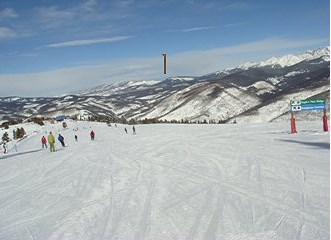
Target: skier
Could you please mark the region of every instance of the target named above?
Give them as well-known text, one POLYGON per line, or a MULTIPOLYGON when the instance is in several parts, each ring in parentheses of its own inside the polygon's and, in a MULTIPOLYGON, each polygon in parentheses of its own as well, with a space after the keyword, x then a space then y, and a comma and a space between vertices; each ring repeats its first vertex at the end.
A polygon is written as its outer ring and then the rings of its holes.
POLYGON ((90 134, 91 138, 91 140, 94 140, 95 134, 96 133, 92 130, 90 134))
POLYGON ((135 127, 133 125, 133 135, 137 134, 136 133, 135 127))
POLYGON ((51 152, 55 152, 55 138, 53 134, 51 133, 53 132, 50 132, 47 139, 48 139, 48 142, 50 146, 50 150, 51 152))
POLYGON ((61 134, 59 134, 58 139, 63 147, 65 147, 64 138, 61 134))
POLYGON ((47 141, 44 135, 41 140, 42 144, 42 148, 45 148, 43 147, 47 148, 47 141))
POLYGON ((127 134, 127 129, 126 128, 124 129, 127 134))
POLYGON ((3 146, 4 152, 5 153, 7 153, 7 147, 6 142, 4 142, 2 148, 3 146))
POLYGON ((75 137, 75 141, 78 141, 78 139, 77 135, 73 136, 75 137))

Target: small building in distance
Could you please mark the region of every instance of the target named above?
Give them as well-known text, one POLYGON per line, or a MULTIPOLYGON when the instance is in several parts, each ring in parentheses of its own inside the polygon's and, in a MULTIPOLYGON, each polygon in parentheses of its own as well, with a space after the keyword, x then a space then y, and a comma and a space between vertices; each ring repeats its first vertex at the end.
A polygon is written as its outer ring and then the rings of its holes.
POLYGON ((55 120, 59 122, 63 121, 68 118, 69 118, 69 116, 63 115, 58 115, 60 116, 56 116, 55 119, 55 120))

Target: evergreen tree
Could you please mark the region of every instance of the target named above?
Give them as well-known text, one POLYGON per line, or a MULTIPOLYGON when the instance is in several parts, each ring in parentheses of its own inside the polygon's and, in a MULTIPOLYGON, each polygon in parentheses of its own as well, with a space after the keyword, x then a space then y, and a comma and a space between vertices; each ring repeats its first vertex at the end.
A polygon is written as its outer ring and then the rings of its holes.
POLYGON ((123 117, 121 117, 120 122, 123 124, 127 124, 127 120, 123 117))
POLYGON ((30 120, 35 123, 40 125, 41 126, 45 125, 44 124, 43 120, 45 119, 43 118, 35 117, 30 120))
POLYGON ((26 133, 23 127, 21 127, 22 138, 23 136, 24 138, 24 136, 26 133))
POLYGON ((16 138, 18 139, 22 138, 22 133, 20 128, 17 128, 16 133, 16 138))
POLYGON ((4 142, 8 142, 10 140, 9 137, 8 133, 6 132, 5 132, 2 137, 2 141, 4 142))
POLYGON ((19 128, 17 128, 16 133, 16 139, 18 139, 23 138, 26 133, 23 127, 19 128))
POLYGON ((137 123, 137 121, 135 119, 131 118, 129 122, 130 125, 136 125, 137 123))

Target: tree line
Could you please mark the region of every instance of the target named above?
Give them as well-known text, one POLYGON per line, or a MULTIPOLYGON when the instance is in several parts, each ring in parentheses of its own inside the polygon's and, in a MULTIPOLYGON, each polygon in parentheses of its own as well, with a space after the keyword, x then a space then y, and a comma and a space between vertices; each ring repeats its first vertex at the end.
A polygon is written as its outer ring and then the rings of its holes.
POLYGON ((186 119, 176 120, 168 120, 164 119, 152 118, 136 119, 132 118, 129 120, 123 117, 119 118, 115 118, 103 116, 91 116, 86 120, 90 121, 105 122, 109 124, 110 123, 118 123, 131 125, 144 124, 163 124, 161 123, 168 124, 219 124, 223 124, 227 122, 224 120, 206 120, 208 119, 200 120, 192 120, 190 121, 186 119))

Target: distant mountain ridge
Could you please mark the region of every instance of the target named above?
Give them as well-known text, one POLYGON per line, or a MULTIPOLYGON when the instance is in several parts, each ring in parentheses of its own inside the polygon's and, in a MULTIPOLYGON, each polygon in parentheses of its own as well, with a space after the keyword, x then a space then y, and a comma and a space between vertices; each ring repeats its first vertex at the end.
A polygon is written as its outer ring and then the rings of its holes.
POLYGON ((201 121, 206 120, 228 122, 236 119, 237 121, 260 122, 273 121, 279 119, 290 110, 288 104, 291 99, 304 99, 316 96, 324 96, 329 99, 330 81, 330 47, 326 47, 303 53, 303 54, 274 57, 258 63, 247 63, 231 68, 198 77, 190 76, 176 76, 168 78, 163 81, 145 81, 137 82, 133 81, 101 85, 90 89, 83 90, 77 93, 59 97, 37 98, 8 97, 0 98, 0 118, 5 119, 19 117, 27 117, 40 115, 53 117, 60 114, 75 115, 84 118, 91 116, 103 116, 115 118, 137 119, 152 118, 171 120, 201 121))
POLYGON ((238 68, 245 69, 251 68, 252 67, 256 67, 273 66, 278 65, 282 67, 285 67, 294 65, 302 61, 306 61, 321 58, 326 58, 322 60, 329 61, 330 61, 330 47, 323 47, 325 48, 321 48, 314 50, 309 50, 302 54, 296 55, 290 54, 279 57, 272 57, 265 61, 257 62, 249 62, 238 66, 238 68))

